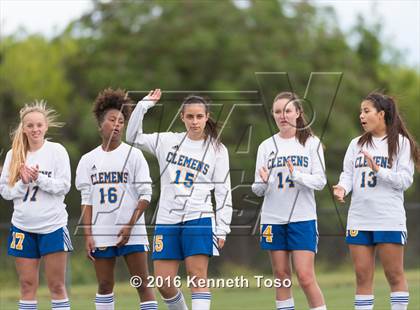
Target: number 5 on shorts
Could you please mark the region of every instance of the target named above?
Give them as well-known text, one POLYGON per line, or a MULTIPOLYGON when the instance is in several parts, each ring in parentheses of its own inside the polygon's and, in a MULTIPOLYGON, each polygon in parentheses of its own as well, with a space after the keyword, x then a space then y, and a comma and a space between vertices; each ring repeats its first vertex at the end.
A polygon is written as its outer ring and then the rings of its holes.
POLYGON ((154 242, 153 240, 154 246, 154 251, 157 252, 161 252, 163 249, 163 236, 161 235, 155 235, 154 238, 154 242))
POLYGON ((14 232, 12 234, 12 241, 10 245, 11 250, 12 249, 21 250, 23 249, 23 242, 25 237, 24 233, 14 232), (16 240, 17 238, 17 242, 16 244, 16 240))

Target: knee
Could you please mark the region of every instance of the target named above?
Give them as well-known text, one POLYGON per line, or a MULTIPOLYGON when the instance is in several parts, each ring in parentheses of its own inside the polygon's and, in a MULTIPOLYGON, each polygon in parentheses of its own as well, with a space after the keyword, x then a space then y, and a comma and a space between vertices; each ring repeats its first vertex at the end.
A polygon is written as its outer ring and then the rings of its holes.
POLYGON ((368 268, 362 268, 360 267, 355 269, 356 278, 357 284, 365 284, 369 283, 373 281, 373 271, 368 268))
POLYGON ((276 268, 273 270, 273 274, 275 278, 283 280, 286 279, 291 279, 291 272, 289 268, 276 268))
POLYGON ((187 271, 187 273, 190 278, 194 278, 194 277, 198 279, 202 278, 206 279, 207 277, 207 268, 199 266, 193 266, 195 267, 190 267, 187 271))
POLYGON ((193 269, 188 271, 189 281, 191 281, 192 288, 202 288, 204 284, 205 287, 205 282, 202 281, 205 281, 207 278, 207 270, 199 268, 195 268, 193 269))
POLYGON ((170 293, 170 291, 168 287, 164 286, 160 286, 158 287, 159 293, 163 296, 168 296, 170 293))
POLYGON ((102 295, 109 294, 113 292, 114 282, 109 280, 100 280, 98 283, 98 293, 102 295))
POLYGON ((385 273, 387 279, 391 287, 392 286, 396 286, 405 281, 405 279, 403 271, 399 270, 386 270, 385 273))
POLYGON ((37 281, 33 279, 21 279, 20 282, 20 288, 22 295, 25 295, 32 294, 36 291, 37 287, 37 281))
POLYGON ((55 295, 62 295, 66 293, 65 285, 63 282, 59 281, 51 283, 48 285, 51 293, 55 295))
POLYGON ((137 291, 141 294, 144 294, 150 291, 151 289, 152 291, 152 288, 148 286, 147 278, 142 278, 142 283, 141 285, 137 287, 137 291))
POLYGON ((298 281, 300 286, 304 289, 309 287, 315 283, 315 277, 313 272, 305 271, 297 271, 297 275, 298 281))
POLYGON ((178 289, 177 288, 173 286, 169 286, 163 285, 164 286, 159 286, 158 289, 160 294, 163 298, 168 299, 174 297, 177 293, 178 289))
POLYGON ((157 288, 159 292, 165 299, 173 297, 176 293, 177 292, 177 288, 175 284, 175 281, 176 273, 172 273, 164 272, 164 270, 156 270, 155 268, 155 271, 154 278, 152 282, 146 281, 143 279, 141 290, 144 291, 142 292, 147 291, 147 287, 145 288, 142 286, 148 283, 149 283, 150 286, 157 287, 157 288))

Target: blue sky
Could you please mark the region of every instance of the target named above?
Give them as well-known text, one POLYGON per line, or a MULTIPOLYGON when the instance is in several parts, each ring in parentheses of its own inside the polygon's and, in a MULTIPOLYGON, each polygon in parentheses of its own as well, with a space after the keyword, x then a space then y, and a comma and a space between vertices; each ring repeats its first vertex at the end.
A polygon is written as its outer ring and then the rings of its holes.
MULTIPOLYGON (((366 0, 318 0, 312 2, 318 5, 330 5, 335 8, 341 28, 346 32, 355 22, 358 14, 363 15, 368 22, 375 16, 383 21, 384 31, 382 40, 392 43, 391 45, 406 53, 406 63, 419 69, 420 65, 420 0, 384 0, 380 1, 366 0)), ((91 7, 90 1, 83 0, 0 0, 0 35, 5 35, 13 33, 22 25, 29 33, 40 32, 48 36, 59 33, 67 24, 71 20, 75 19, 91 7)))

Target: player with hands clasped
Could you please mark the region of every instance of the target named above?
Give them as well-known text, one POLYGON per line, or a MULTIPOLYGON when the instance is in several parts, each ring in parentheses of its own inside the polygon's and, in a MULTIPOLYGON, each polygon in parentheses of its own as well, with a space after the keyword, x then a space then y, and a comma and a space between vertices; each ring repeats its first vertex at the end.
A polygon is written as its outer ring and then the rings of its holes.
POLYGON ((58 309, 62 310, 71 309, 65 286, 65 275, 67 260, 67 252, 73 250, 68 230, 66 226, 68 216, 64 199, 70 189, 71 183, 70 161, 66 150, 61 144, 48 141, 45 137, 49 127, 61 127, 63 124, 55 122, 56 116, 55 111, 47 107, 45 101, 36 101, 24 106, 20 111, 20 122, 13 135, 12 149, 7 153, 0 180, 0 195, 7 200, 13 200, 14 209, 8 242, 8 254, 15 257, 15 262, 20 285, 20 299, 18 308, 29 310, 37 309, 37 302, 36 295, 39 282, 39 272, 41 257, 44 263, 47 283, 50 292, 52 309, 58 309))
MULTIPOLYGON (((127 141, 156 156, 159 164, 161 176, 161 189, 154 237, 153 254, 155 276, 172 279, 177 275, 180 262, 185 261, 186 271, 196 285, 191 286, 193 310, 203 310, 210 309, 211 293, 206 285, 198 285, 200 281, 207 280, 209 256, 218 255, 218 250, 223 247, 226 236, 230 231, 232 209, 228 150, 219 140, 216 123, 210 118, 208 101, 199 96, 189 96, 183 101, 180 115, 187 131, 182 133, 166 132, 143 134, 142 123, 144 115, 160 98, 162 92, 158 89, 153 91, 138 103, 130 118, 127 130, 127 141), (211 192, 213 188, 216 205, 215 216, 211 200, 211 192)), ((184 297, 178 288, 166 282, 158 288, 169 310, 182 310, 187 309, 184 297)))
POLYGON ((413 181, 414 167, 414 162, 419 163, 419 149, 414 140, 406 128, 403 121, 398 112, 396 104, 393 98, 380 93, 371 93, 361 102, 360 117, 361 124, 365 132, 351 141, 344 158, 343 169, 339 182, 334 188, 334 195, 339 202, 344 202, 344 197, 351 192, 351 202, 348 214, 346 241, 349 246, 356 274, 356 282, 355 309, 373 309, 374 300, 373 285, 376 251, 379 256, 391 289, 390 300, 392 310, 400 310, 407 309, 409 297, 407 282, 405 278, 403 266, 404 246, 407 241, 406 217, 404 207, 404 191, 410 187, 413 181))
POLYGON ((137 289, 141 301, 140 310, 150 310, 157 309, 157 304, 152 287, 148 287, 148 268, 147 261, 148 241, 144 217, 144 213, 148 206, 151 199, 152 189, 148 165, 141 151, 132 147, 121 141, 122 134, 131 109, 132 101, 123 90, 104 89, 97 97, 94 104, 94 114, 99 126, 102 144, 80 158, 76 174, 76 187, 81 192, 82 208, 82 217, 86 242, 86 249, 87 255, 93 262, 95 268, 98 284, 98 291, 96 295, 95 304, 97 310, 114 310, 114 269, 117 256, 123 256, 131 275, 141 277, 142 283, 137 289))
MULTIPOLYGON (((289 92, 281 92, 275 97, 272 109, 273 117, 280 132, 262 142, 258 149, 255 176, 255 181, 252 186, 253 192, 258 196, 264 196, 261 217, 261 248, 269 251, 274 277, 281 280, 291 279, 291 259, 300 285, 306 296, 310 309, 322 310, 326 309, 324 298, 316 280, 314 269, 314 262, 318 239, 316 206, 314 194, 314 190, 322 190, 326 183, 323 149, 320 141, 312 132, 305 120, 303 108, 296 94, 289 92)), ((276 288, 276 310, 294 310, 294 301, 290 287, 283 286, 276 288)))

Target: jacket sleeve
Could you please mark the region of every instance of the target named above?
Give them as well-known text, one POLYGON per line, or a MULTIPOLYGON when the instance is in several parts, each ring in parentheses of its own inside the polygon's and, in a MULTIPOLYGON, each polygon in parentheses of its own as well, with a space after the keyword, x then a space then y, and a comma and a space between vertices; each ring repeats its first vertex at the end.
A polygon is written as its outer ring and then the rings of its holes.
POLYGON ((264 150, 262 144, 258 147, 256 165, 255 169, 254 182, 251 188, 255 195, 259 196, 260 197, 264 196, 266 191, 267 191, 268 185, 267 183, 262 180, 259 173, 259 169, 266 165, 265 158, 264 150))
POLYGON ((291 179, 297 183, 308 188, 315 190, 322 190, 326 184, 327 181, 325 173, 325 164, 323 148, 321 143, 319 139, 315 139, 311 142, 310 149, 310 153, 312 164, 312 168, 310 173, 305 173, 295 169, 291 175, 291 179))
POLYGON ((145 113, 155 104, 152 102, 147 100, 147 97, 138 102, 130 117, 127 127, 126 134, 126 141, 131 144, 135 146, 156 156, 156 150, 158 145, 159 137, 158 133, 147 134, 143 133, 143 121, 145 113))
POLYGON ((343 170, 340 176, 338 185, 344 188, 345 192, 345 195, 348 195, 352 190, 353 184, 354 162, 355 155, 356 149, 356 145, 353 140, 348 147, 348 148, 345 155, 343 163, 343 170))
POLYGON ((410 144, 408 139, 404 138, 400 140, 400 148, 398 154, 394 163, 396 166, 396 170, 386 169, 380 167, 376 174, 379 180, 386 182, 390 185, 395 189, 405 191, 410 187, 413 182, 414 168, 414 163, 411 157, 411 153, 410 144))
POLYGON ((92 199, 92 195, 93 187, 91 180, 89 177, 87 162, 85 161, 87 161, 86 157, 82 157, 79 162, 77 167, 76 174, 75 182, 76 188, 81 194, 81 205, 93 205, 92 199))
POLYGON ((216 216, 216 235, 218 238, 225 239, 226 235, 230 233, 230 225, 232 217, 232 207, 231 184, 230 178, 229 157, 227 149, 221 144, 220 149, 217 153, 216 158, 216 163, 215 170, 213 176, 213 181, 215 185, 216 216))
POLYGON ((40 173, 35 183, 42 190, 51 194, 58 195, 65 195, 69 192, 71 185, 71 175, 70 162, 69 157, 67 152, 63 146, 59 145, 56 150, 56 155, 54 169, 54 177, 50 178, 45 175, 40 173))
POLYGON ((150 176, 149 168, 148 164, 141 151, 138 151, 138 157, 136 161, 135 176, 134 185, 138 200, 145 200, 150 203, 152 195, 152 182, 150 176))

